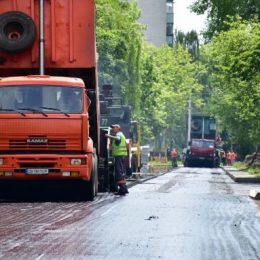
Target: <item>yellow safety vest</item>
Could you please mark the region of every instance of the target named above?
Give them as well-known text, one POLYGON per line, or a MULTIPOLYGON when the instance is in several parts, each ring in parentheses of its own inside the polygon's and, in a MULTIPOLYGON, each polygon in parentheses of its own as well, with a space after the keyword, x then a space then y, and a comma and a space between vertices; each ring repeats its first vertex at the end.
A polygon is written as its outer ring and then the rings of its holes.
POLYGON ((113 138, 112 143, 112 156, 127 156, 127 154, 126 139, 123 133, 118 131, 117 136, 119 135, 120 136, 120 140, 114 140, 113 138))

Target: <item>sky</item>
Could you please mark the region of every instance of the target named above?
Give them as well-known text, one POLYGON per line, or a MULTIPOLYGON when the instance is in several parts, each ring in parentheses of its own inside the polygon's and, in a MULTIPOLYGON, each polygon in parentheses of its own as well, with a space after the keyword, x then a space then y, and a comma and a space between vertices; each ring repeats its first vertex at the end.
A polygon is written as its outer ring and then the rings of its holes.
POLYGON ((205 27, 206 15, 197 15, 191 12, 188 8, 188 6, 195 2, 195 0, 175 0, 174 3, 174 29, 180 30, 186 33, 187 32, 192 30, 196 30, 199 34, 205 27))

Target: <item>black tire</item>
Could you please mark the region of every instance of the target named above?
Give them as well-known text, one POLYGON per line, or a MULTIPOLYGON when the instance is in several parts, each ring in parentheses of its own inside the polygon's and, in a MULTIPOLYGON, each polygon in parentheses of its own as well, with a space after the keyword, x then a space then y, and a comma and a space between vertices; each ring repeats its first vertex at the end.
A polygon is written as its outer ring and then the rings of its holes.
POLYGON ((132 173, 138 172, 137 171, 137 167, 138 169, 137 164, 138 166, 137 158, 134 154, 132 157, 131 163, 132 169, 132 173))
POLYGON ((91 178, 89 182, 88 183, 88 191, 87 189, 88 195, 88 199, 92 201, 94 201, 93 200, 97 194, 98 190, 98 178, 97 173, 98 175, 97 162, 97 157, 95 153, 93 156, 93 160, 92 169, 91 178))
POLYGON ((187 161, 187 167, 193 167, 193 163, 191 161, 187 161))
POLYGON ((215 162, 214 160, 213 162, 209 163, 209 167, 211 168, 215 168, 216 167, 215 162))
POLYGON ((14 11, 10 11, 0 15, 0 49, 9 53, 18 53, 23 51, 31 47, 35 41, 36 33, 36 27, 34 22, 31 17, 26 14, 22 12, 14 11))
POLYGON ((114 171, 115 165, 113 162, 113 166, 110 166, 109 169, 109 191, 112 192, 117 192, 118 190, 117 185, 115 179, 115 173, 114 171))
POLYGON ((94 184, 95 186, 95 191, 94 196, 96 196, 98 192, 99 183, 98 178, 98 161, 97 156, 95 153, 93 157, 94 159, 94 164, 95 180, 94 184))
POLYGON ((84 201, 87 200, 93 201, 96 195, 97 195, 98 188, 98 184, 97 167, 97 158, 95 154, 93 156, 93 161, 91 175, 91 179, 88 181, 84 181, 81 183, 80 190, 81 197, 84 201))
POLYGON ((189 167, 189 164, 187 160, 185 160, 184 163, 184 167, 189 167))

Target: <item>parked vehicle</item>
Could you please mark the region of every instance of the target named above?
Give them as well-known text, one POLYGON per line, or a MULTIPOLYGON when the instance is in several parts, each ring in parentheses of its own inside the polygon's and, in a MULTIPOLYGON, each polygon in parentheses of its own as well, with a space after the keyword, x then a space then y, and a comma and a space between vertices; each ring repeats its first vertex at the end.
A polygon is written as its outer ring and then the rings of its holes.
POLYGON ((4 185, 8 182, 20 184, 24 181, 51 182, 65 183, 82 190, 82 198, 92 200, 98 192, 98 166, 100 159, 99 102, 97 81, 95 27, 95 0, 81 1, 79 6, 68 0, 59 0, 59 4, 54 1, 41 1, 22 0, 17 4, 9 0, 1 0, 0 5, 0 73, 2 77, 0 81, 0 180, 4 185), (74 107, 69 103, 76 102, 74 107))

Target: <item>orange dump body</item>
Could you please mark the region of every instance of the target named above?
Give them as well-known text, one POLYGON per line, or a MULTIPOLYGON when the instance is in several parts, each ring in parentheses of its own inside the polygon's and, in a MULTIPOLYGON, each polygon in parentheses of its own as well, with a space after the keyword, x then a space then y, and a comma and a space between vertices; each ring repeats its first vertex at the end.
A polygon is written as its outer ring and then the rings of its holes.
MULTIPOLYGON (((95 9, 93 0, 81 1, 83 0, 51 0, 49 1, 44 1, 44 31, 45 53, 45 65, 46 69, 75 68, 82 68, 84 69, 96 67, 95 32, 95 9)), ((11 68, 12 72, 6 76, 10 76, 21 74, 18 72, 15 74, 14 70, 18 71, 22 68, 29 69, 35 68, 38 72, 39 64, 39 1, 29 0, 0 0, 0 16, 6 12, 17 11, 25 13, 33 20, 36 27, 36 37, 32 47, 23 52, 12 54, 0 50, 1 68, 1 76, 3 76, 3 69, 7 69, 11 68)), ((36 73, 26 73, 29 74, 38 74, 36 73)), ((12 37, 10 32, 9 37, 12 37)))
POLYGON ((83 1, 79 0, 56 0, 44 1, 44 34, 45 52, 44 56, 45 74, 54 76, 38 76, 40 60, 39 49, 39 37, 40 33, 39 26, 39 1, 29 0, 0 0, 0 26, 6 26, 5 30, 1 30, 7 35, 0 35, 0 78, 0 92, 24 92, 18 103, 18 108, 11 109, 0 100, 0 180, 61 180, 65 179, 82 180, 90 180, 92 172, 93 156, 94 148, 98 149, 99 140, 98 135, 98 119, 99 115, 98 102, 98 93, 96 77, 95 11, 94 0, 83 1), (57 104, 62 98, 62 93, 72 89, 80 99, 81 105, 80 110, 67 112, 68 103, 63 102, 64 109, 60 109, 57 104), (35 25, 35 39, 21 50, 15 46, 16 42, 22 41, 34 30, 27 30, 27 22, 35 25), (29 19, 21 21, 21 25, 25 27, 20 30, 20 13, 29 19), (6 49, 14 43, 14 52, 6 49), (29 99, 34 105, 30 106, 29 99), (87 94, 91 91, 91 97, 87 94))

